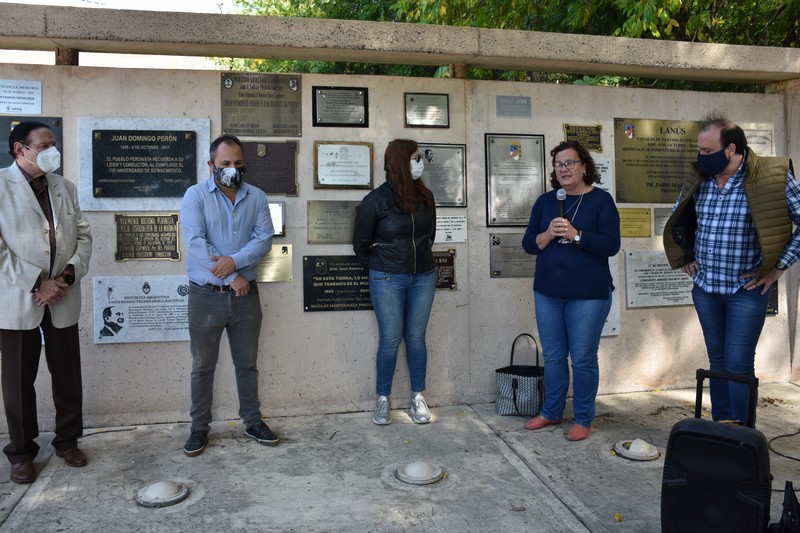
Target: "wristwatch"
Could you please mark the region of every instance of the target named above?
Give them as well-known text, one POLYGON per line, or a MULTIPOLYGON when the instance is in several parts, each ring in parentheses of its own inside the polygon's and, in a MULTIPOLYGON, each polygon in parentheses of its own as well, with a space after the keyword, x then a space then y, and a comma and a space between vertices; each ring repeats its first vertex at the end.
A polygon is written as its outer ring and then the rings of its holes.
POLYGON ((787 264, 786 264, 782 261, 779 260, 775 265, 775 268, 780 271, 784 271, 788 269, 789 268, 787 264))
POLYGON ((580 245, 582 233, 580 230, 577 230, 576 236, 573 238, 573 242, 577 243, 576 244, 580 245))

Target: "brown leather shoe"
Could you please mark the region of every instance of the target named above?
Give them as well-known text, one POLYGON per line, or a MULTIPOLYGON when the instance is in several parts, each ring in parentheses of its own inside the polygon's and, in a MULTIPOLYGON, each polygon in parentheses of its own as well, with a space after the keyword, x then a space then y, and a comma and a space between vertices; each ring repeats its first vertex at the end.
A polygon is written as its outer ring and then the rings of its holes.
POLYGON ((88 462, 87 457, 78 447, 62 451, 56 450, 56 454, 57 456, 65 459, 66 465, 73 467, 84 467, 88 462))
POLYGON ((10 479, 15 482, 21 484, 28 484, 33 482, 36 477, 35 469, 32 461, 29 460, 18 463, 12 465, 11 470, 10 479))

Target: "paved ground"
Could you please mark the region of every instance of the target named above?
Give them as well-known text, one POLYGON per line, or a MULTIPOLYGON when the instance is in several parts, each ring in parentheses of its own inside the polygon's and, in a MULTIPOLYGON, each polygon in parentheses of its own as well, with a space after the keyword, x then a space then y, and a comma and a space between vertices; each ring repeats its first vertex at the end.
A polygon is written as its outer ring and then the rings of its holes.
MULTIPOLYGON (((564 439, 569 423, 533 432, 522 430, 522 418, 496 416, 493 404, 434 407, 434 422, 424 427, 413 424, 405 411, 393 411, 393 424, 381 427, 371 424, 369 412, 272 419, 269 425, 285 438, 280 447, 264 447, 244 437, 238 422, 216 422, 205 454, 195 458, 185 457, 181 450, 188 433, 188 424, 89 429, 80 444, 91 460, 87 468, 73 469, 51 454, 50 435, 41 435, 42 451, 36 461, 38 480, 26 487, 8 481, 9 465, 0 466, 0 532, 11 531, 303 531, 407 531, 466 532, 503 531, 565 532, 580 531, 658 531, 660 527, 660 498, 663 457, 651 462, 630 461, 611 453, 615 441, 643 438, 664 451, 672 424, 693 414, 693 390, 601 396, 594 432, 588 440, 572 444, 564 439), (172 507, 157 509, 139 507, 133 498, 139 489, 162 479, 186 484, 191 491, 187 500, 172 507), (447 477, 432 486, 403 485, 395 476, 396 469, 419 459, 442 467, 447 477)), ((761 385, 757 426, 768 439, 800 431, 800 385, 788 383, 761 385)), ((788 479, 800 485, 800 462, 770 454, 773 479, 772 516, 776 520, 781 506, 783 483, 788 479)), ((800 435, 776 439, 771 447, 784 455, 800 458, 800 435)))

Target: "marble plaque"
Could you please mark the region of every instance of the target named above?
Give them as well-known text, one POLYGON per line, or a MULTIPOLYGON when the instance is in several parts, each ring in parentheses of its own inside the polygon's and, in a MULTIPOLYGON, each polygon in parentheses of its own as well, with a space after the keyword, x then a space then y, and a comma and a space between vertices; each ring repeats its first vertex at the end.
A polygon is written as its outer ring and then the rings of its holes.
POLYGON ((435 243, 444 243, 467 242, 467 219, 466 215, 437 215, 436 220, 436 226, 435 243))
POLYGON ((525 233, 504 233, 500 234, 490 234, 490 277, 494 278, 521 277, 534 277, 536 256, 527 254, 522 247, 522 240, 525 233))
POLYGON ((307 204, 307 236, 309 244, 352 244, 356 207, 361 204, 361 201, 309 200, 307 204))
POLYGON ((314 188, 341 188, 372 189, 372 168, 373 144, 364 142, 334 143, 315 140, 314 145, 315 173, 314 188))
POLYGON ((466 145, 426 144, 421 142, 418 146, 420 154, 423 155, 424 169, 421 179, 433 194, 436 206, 445 207, 467 207, 466 182, 466 145))
POLYGON ((693 283, 692 278, 680 269, 673 270, 669 265, 666 257, 663 251, 626 251, 625 256, 626 284, 627 304, 629 308, 688 305, 693 305, 691 294, 693 283))
POLYGON ((78 136, 80 178, 79 182, 80 204, 83 211, 179 211, 182 196, 166 197, 99 197, 94 194, 94 148, 93 132, 97 130, 123 130, 131 134, 141 131, 184 131, 193 132, 196 138, 195 145, 196 153, 193 162, 194 170, 193 174, 197 181, 203 181, 211 175, 207 164, 210 141, 210 119, 102 117, 78 117, 78 136))
POLYGON ((221 132, 241 137, 259 138, 268 137, 302 137, 302 118, 301 77, 297 75, 262 73, 221 73, 221 132))
POLYGON ((24 80, 0 79, 0 113, 34 115, 40 115, 42 112, 42 80, 24 80))
POLYGON ((346 311, 371 310, 372 306, 369 291, 369 270, 359 262, 355 256, 303 256, 303 278, 304 308, 305 312, 328 311, 346 311))
POLYGON ((95 344, 183 341, 189 341, 188 316, 188 298, 189 284, 188 277, 184 275, 163 275, 159 276, 97 276, 93 278, 93 299, 94 317, 93 336, 95 344))

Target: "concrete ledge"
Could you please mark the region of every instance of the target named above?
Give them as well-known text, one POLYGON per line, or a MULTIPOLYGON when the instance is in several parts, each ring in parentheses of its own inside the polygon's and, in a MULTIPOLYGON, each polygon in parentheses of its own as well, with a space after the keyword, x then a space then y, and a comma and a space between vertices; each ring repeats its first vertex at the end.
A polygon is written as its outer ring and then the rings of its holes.
POLYGON ((715 81, 765 83, 800 78, 800 49, 677 42, 595 36, 413 24, 256 16, 133 11, 12 4, 4 4, 0 25, 0 48, 38 50, 73 49, 90 52, 155 54, 218 57, 272 58, 430 65, 466 64, 472 67, 602 75, 618 75, 715 81))

